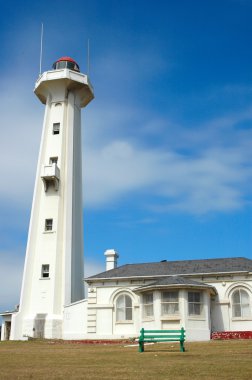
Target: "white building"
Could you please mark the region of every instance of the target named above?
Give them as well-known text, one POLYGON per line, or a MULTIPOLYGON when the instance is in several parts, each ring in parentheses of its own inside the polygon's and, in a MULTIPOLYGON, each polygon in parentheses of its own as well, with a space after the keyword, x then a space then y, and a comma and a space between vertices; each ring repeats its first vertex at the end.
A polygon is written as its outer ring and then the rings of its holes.
MULTIPOLYGON (((211 332, 222 331, 250 331, 252 337, 252 259, 234 258, 157 262, 141 264, 131 264, 112 269, 86 279, 88 286, 88 300, 83 303, 83 313, 87 315, 86 334, 82 337, 107 338, 137 337, 142 327, 149 329, 168 329, 184 327, 188 340, 210 340, 211 332)), ((71 308, 65 308, 65 339, 74 337, 74 331, 71 324, 71 308)), ((115 262, 117 257, 115 252, 115 262)))
POLYGON ((36 82, 34 92, 45 107, 44 121, 36 175, 25 262, 20 302, 19 311, 12 316, 11 339, 22 339, 26 336, 53 338, 61 338, 63 325, 63 306, 84 298, 83 275, 83 235, 82 212, 81 125, 81 108, 86 106, 93 98, 92 88, 86 75, 80 73, 78 64, 69 57, 63 57, 54 63, 53 69, 42 74, 36 82))
POLYGON ((2 339, 25 339, 32 337, 75 339, 118 339, 138 336, 141 328, 161 329, 185 327, 187 340, 209 340, 212 331, 241 331, 252 332, 252 260, 245 258, 232 258, 158 262, 117 266, 118 253, 113 250, 106 250, 106 271, 86 279, 88 286, 88 297, 84 300, 83 289, 83 262, 81 164, 81 136, 80 109, 88 104, 93 98, 92 88, 86 75, 80 73, 77 63, 68 57, 64 57, 55 62, 53 70, 45 72, 36 82, 35 93, 46 107, 36 179, 19 309, 11 313, 5 312, 0 314, 3 318, 2 339))

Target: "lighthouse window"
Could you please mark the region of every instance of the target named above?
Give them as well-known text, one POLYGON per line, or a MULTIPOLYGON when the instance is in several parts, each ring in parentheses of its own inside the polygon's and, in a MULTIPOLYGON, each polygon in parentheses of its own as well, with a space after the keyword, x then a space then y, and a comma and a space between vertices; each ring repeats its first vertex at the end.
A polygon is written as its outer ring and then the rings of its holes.
POLYGON ((60 132, 60 123, 53 123, 53 134, 59 134, 60 132))
POLYGON ((49 278, 49 264, 43 264, 41 270, 41 277, 44 278, 49 278))
POLYGON ((58 160, 58 157, 50 157, 49 162, 51 164, 55 164, 53 163, 57 164, 58 160))
POLYGON ((53 219, 46 219, 45 222, 45 231, 52 231, 53 225, 53 219))
POLYGON ((59 61, 61 62, 57 62, 56 67, 58 69, 64 69, 66 66, 66 62, 64 61, 59 61))
POLYGON ((53 68, 54 70, 65 69, 65 68, 79 72, 79 66, 73 61, 63 60, 61 61, 62 60, 58 61, 53 64, 53 68))

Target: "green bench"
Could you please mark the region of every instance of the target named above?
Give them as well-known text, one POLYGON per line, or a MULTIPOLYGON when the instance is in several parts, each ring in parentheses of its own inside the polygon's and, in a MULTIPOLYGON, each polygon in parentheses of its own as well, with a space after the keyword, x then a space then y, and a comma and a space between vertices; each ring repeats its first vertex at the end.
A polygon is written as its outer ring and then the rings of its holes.
POLYGON ((144 343, 151 342, 168 342, 179 341, 180 343, 180 350, 181 352, 185 352, 184 344, 185 338, 185 331, 183 327, 179 330, 145 330, 143 327, 140 331, 139 344, 139 352, 144 352, 144 343))

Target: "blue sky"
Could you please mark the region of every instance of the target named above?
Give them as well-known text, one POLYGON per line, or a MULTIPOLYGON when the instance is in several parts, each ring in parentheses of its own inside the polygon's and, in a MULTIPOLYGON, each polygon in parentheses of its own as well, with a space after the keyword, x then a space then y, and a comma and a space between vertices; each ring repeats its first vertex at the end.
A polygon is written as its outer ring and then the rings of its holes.
POLYGON ((61 56, 69 55, 79 63, 82 73, 87 71, 86 53, 87 41, 90 38, 90 77, 95 93, 95 99, 82 113, 83 132, 84 242, 86 276, 105 270, 104 250, 114 248, 120 253, 119 264, 154 261, 243 256, 252 258, 251 210, 252 148, 252 52, 251 48, 252 26, 252 3, 248 0, 191 0, 150 1, 135 0, 45 1, 1 2, 0 22, 1 44, 1 82, 0 105, 1 109, 0 168, 1 179, 0 196, 0 310, 10 309, 19 302, 20 289, 36 166, 43 119, 44 108, 32 92, 39 73, 40 29, 44 22, 44 50, 42 66, 43 71, 50 69, 53 62, 61 56))

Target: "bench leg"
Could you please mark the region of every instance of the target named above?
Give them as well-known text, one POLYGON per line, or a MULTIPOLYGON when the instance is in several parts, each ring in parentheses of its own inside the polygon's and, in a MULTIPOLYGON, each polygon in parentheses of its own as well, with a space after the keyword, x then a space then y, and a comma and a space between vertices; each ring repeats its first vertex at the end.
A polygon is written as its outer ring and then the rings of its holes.
POLYGON ((137 351, 141 352, 144 352, 144 342, 140 342, 139 340, 139 350, 137 351))
POLYGON ((180 352, 185 352, 184 343, 184 341, 180 341, 180 352))

